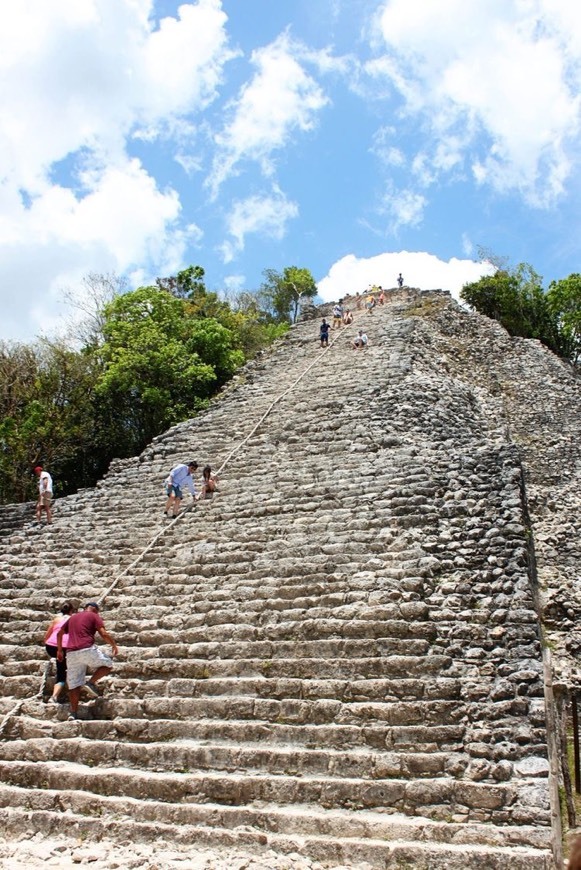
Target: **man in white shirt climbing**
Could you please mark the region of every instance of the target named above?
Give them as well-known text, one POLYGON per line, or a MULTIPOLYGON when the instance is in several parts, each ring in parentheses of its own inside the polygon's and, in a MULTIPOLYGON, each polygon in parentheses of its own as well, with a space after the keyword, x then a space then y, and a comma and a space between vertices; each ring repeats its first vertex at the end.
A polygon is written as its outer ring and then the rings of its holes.
POLYGON ((165 482, 167 496, 168 496, 165 509, 165 514, 170 517, 174 517, 178 515, 179 510, 183 496, 183 487, 186 486, 194 499, 196 495, 195 484, 193 474, 198 467, 198 463, 194 461, 187 464, 179 464, 173 468, 165 482))

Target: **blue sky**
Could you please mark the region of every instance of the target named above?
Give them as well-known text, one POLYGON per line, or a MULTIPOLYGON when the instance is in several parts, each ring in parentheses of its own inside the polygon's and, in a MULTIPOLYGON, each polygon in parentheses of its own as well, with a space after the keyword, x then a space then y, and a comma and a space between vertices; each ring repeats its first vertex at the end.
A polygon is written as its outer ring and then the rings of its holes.
POLYGON ((119 274, 135 287, 194 263, 205 267, 208 287, 223 292, 259 288, 263 269, 296 265, 310 268, 325 300, 378 283, 392 287, 400 270, 410 286, 458 291, 465 281, 476 279, 487 268, 477 261, 477 246, 533 265, 547 283, 579 270, 581 5, 564 0, 265 0, 114 0, 28 0, 2 4, 0 36, 0 248, 1 338, 26 340, 58 329, 67 312, 62 291, 77 289, 88 273, 119 274))

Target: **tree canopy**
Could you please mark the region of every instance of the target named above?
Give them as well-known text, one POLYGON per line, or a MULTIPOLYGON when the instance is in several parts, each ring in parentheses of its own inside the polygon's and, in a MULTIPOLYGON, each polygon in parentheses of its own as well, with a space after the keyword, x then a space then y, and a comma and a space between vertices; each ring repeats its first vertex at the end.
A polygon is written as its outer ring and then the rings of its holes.
POLYGON ((563 351, 576 365, 581 354, 581 274, 573 273, 566 278, 551 282, 547 294, 547 300, 549 309, 556 322, 561 338, 563 351))
POLYGON ((581 277, 573 275, 558 282, 552 282, 547 293, 543 290, 541 277, 530 264, 522 263, 510 268, 505 258, 492 258, 499 264, 494 274, 464 285, 460 294, 461 299, 479 312, 499 321, 511 335, 538 339, 554 352, 575 362, 579 354, 579 322, 581 315, 581 277))
POLYGON ((274 317, 279 321, 285 321, 296 322, 301 304, 305 299, 314 297, 317 293, 317 286, 311 273, 308 269, 291 266, 285 268, 282 273, 272 269, 267 269, 263 271, 265 279, 261 286, 261 290, 264 299, 268 301, 274 317))
POLYGON ((174 276, 158 279, 153 285, 126 292, 122 280, 114 276, 90 274, 77 292, 68 292, 68 301, 85 316, 70 327, 70 341, 40 341, 30 344, 0 342, 0 502, 21 501, 34 497, 37 485, 31 471, 40 462, 54 474, 58 496, 92 485, 106 470, 112 458, 134 455, 165 428, 196 414, 245 361, 286 331, 289 322, 278 323, 271 310, 271 300, 259 292, 242 294, 231 303, 205 287, 203 267, 191 266, 174 276))

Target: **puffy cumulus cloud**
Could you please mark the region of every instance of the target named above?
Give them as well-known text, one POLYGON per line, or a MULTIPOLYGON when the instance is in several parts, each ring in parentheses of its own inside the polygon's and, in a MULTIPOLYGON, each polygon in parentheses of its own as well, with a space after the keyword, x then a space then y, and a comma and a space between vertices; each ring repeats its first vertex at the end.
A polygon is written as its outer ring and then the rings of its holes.
POLYGON ((395 235, 403 227, 409 226, 414 227, 419 225, 423 218, 424 210, 427 204, 427 200, 425 196, 412 190, 406 189, 397 190, 388 184, 388 188, 383 198, 383 203, 380 209, 381 214, 388 215, 388 231, 395 235))
POLYGON ((181 5, 176 16, 154 21, 154 0, 55 0, 49 4, 39 0, 23 0, 4 9, 0 37, 0 98, 4 107, 0 119, 0 300, 3 306, 3 334, 24 339, 31 338, 38 324, 46 324, 51 301, 60 287, 78 280, 90 271, 162 272, 179 266, 186 245, 199 240, 200 232, 194 225, 180 225, 181 208, 177 191, 161 188, 141 163, 127 156, 128 144, 134 136, 150 141, 169 132, 180 145, 182 160, 196 161, 181 146, 192 130, 191 119, 215 97, 225 63, 233 56, 227 45, 226 18, 219 0, 199 0, 181 5))
POLYGON ((105 169, 100 173, 87 173, 84 178, 85 194, 79 198, 69 189, 54 184, 26 205, 22 200, 13 204, 8 217, 4 213, 0 225, 0 236, 3 240, 0 262, 0 284, 3 309, 3 334, 24 340, 32 337, 41 328, 46 329, 62 286, 75 285, 88 272, 125 272, 142 263, 157 263, 161 272, 174 270, 180 264, 187 244, 199 241, 201 234, 196 226, 179 227, 180 204, 175 191, 160 192, 153 180, 135 159, 105 169), (23 273, 22 262, 28 265, 23 273))
POLYGON ((251 81, 243 87, 237 99, 230 107, 231 117, 221 133, 216 136, 217 152, 208 184, 215 195, 223 182, 233 173, 242 159, 258 161, 266 175, 272 174, 271 156, 273 152, 284 147, 295 130, 306 132, 314 128, 317 114, 329 101, 318 84, 305 70, 300 62, 302 53, 312 61, 313 55, 291 40, 288 34, 284 33, 268 46, 254 51, 251 56, 251 63, 258 69, 251 81))
POLYGON ((247 197, 247 199, 235 201, 228 215, 227 224, 227 231, 231 238, 222 244, 222 255, 225 263, 229 263, 244 249, 246 236, 251 233, 257 233, 278 240, 284 237, 288 221, 297 217, 299 212, 297 204, 288 200, 278 188, 274 187, 271 195, 247 197))
POLYGON ((151 84, 144 105, 144 113, 153 119, 166 118, 168 114, 181 114, 205 107, 214 99, 222 79, 224 64, 239 54, 228 47, 225 29, 227 17, 222 10, 220 0, 198 0, 197 4, 188 3, 179 6, 177 19, 169 17, 161 20, 159 30, 149 34, 145 42, 144 61, 144 79, 151 84))
POLYGON ((517 2, 490 0, 485 4, 466 3, 462 0, 391 0, 382 4, 375 23, 388 53, 368 64, 368 73, 375 78, 388 80, 403 98, 402 116, 417 117, 431 134, 431 145, 412 169, 418 171, 418 184, 430 184, 465 160, 479 183, 486 183, 501 191, 518 189, 530 204, 543 205, 551 203, 564 191, 579 125, 581 70, 581 15, 578 5, 565 0, 524 0, 517 2))
POLYGON ((46 173, 52 164, 84 148, 106 156, 118 156, 130 131, 145 127, 151 133, 180 115, 202 109, 215 94, 224 63, 231 58, 224 27, 227 19, 218 0, 201 0, 196 4, 182 4, 177 18, 163 18, 157 30, 152 19, 153 0, 117 0, 114 5, 106 0, 57 0, 48 4, 40 0, 12 4, 0 30, 0 95, 4 106, 0 123, 0 161, 4 174, 26 190, 35 190, 46 183, 46 173))
POLYGON ((494 270, 491 264, 453 258, 446 262, 429 253, 401 251, 384 253, 368 258, 358 258, 352 254, 346 255, 331 266, 327 275, 318 282, 318 294, 326 301, 334 301, 349 293, 363 292, 371 285, 380 285, 386 288, 396 287, 397 276, 402 273, 406 286, 422 289, 440 289, 450 292, 454 297, 459 298, 459 292, 465 283, 477 280, 485 274, 491 274, 494 270))

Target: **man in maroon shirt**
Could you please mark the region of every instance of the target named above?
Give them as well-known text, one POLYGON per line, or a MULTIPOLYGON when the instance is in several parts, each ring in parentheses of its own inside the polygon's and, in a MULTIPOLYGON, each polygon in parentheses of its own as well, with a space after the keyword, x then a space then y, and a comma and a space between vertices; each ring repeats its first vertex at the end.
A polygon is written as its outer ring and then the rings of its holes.
POLYGON ((95 644, 95 634, 99 633, 103 640, 111 646, 113 655, 117 655, 118 648, 114 640, 105 629, 104 623, 99 613, 99 605, 93 602, 86 605, 83 611, 72 615, 57 633, 57 658, 61 661, 64 654, 62 643, 63 634, 68 633, 67 660, 67 682, 69 690, 70 710, 69 719, 77 719, 77 712, 81 690, 85 688, 93 698, 100 697, 95 685, 98 680, 110 673, 113 667, 112 659, 101 651, 95 644), (96 668, 90 680, 86 682, 87 667, 96 668))

